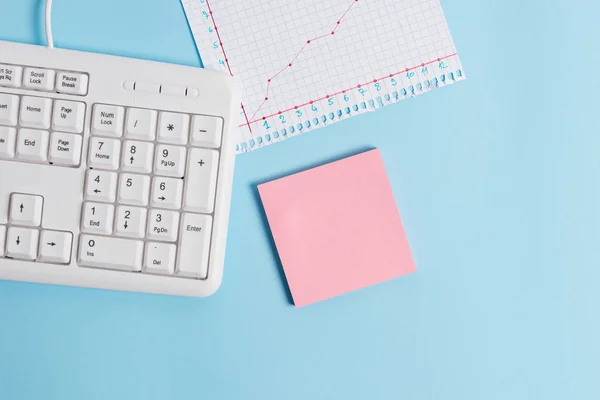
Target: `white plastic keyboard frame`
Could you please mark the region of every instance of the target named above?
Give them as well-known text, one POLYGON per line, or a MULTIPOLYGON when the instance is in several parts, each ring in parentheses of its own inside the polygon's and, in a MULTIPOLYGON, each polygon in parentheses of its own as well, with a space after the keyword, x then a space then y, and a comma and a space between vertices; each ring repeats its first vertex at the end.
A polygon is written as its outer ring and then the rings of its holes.
POLYGON ((77 168, 32 164, 15 160, 0 160, 0 224, 7 225, 10 194, 14 192, 36 194, 44 196, 44 214, 41 229, 69 231, 74 234, 70 265, 57 265, 0 258, 0 279, 185 296, 204 297, 212 294, 219 288, 222 278, 234 163, 233 131, 239 105, 239 93, 231 77, 216 71, 119 57, 0 41, 0 63, 89 73, 89 88, 86 96, 79 96, 14 88, 0 87, 0 92, 86 102, 86 114, 81 165, 77 168), (223 136, 220 151, 219 167, 207 279, 202 280, 80 267, 76 265, 79 246, 81 209, 84 202, 83 197, 92 106, 97 103, 110 104, 176 112, 220 116, 224 118, 223 136), (197 88, 199 93, 197 97, 147 93, 125 89, 126 82, 137 81, 197 88))

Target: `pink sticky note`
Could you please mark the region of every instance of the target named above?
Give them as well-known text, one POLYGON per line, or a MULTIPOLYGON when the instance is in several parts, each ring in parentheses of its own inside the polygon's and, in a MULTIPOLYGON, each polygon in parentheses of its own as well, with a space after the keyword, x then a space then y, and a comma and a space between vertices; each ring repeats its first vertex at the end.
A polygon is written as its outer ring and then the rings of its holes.
POLYGON ((416 271, 402 224, 379 150, 372 150, 357 155, 260 185, 258 188, 295 305, 299 307, 329 298, 416 271))

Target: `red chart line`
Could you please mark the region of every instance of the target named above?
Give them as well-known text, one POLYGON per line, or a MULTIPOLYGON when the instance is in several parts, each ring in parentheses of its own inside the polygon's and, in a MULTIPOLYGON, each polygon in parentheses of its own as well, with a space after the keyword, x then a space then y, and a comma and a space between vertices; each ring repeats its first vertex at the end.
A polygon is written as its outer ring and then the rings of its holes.
POLYGON ((272 82, 276 77, 286 70, 292 67, 292 66, 295 61, 308 45, 316 41, 335 34, 335 32, 344 18, 355 4, 359 1, 357 0, 352 0, 349 6, 345 11, 340 18, 338 18, 334 27, 330 33, 324 34, 307 40, 302 47, 296 54, 291 61, 278 72, 267 80, 267 87, 266 87, 264 99, 257 109, 250 118, 252 121, 264 105, 268 100, 269 89, 272 82))
POLYGON ((233 75, 227 56, 221 39, 220 34, 218 29, 214 18, 212 9, 208 0, 206 0, 206 2, 213 25, 219 41, 219 45, 222 51, 229 72, 232 77, 233 75))
MULTIPOLYGON (((223 54, 226 65, 230 75, 233 76, 232 70, 220 35, 213 13, 212 9, 208 0, 206 2, 209 12, 210 17, 219 42, 219 46, 223 54)), ((249 130, 252 132, 252 128, 251 128, 247 114, 243 103, 240 104, 242 110, 249 130)))
POLYGON ((242 102, 241 105, 241 107, 247 124, 239 126, 247 126, 251 133, 252 133, 252 128, 251 128, 249 120, 244 106, 242 102))
MULTIPOLYGON (((409 68, 377 78, 372 81, 360 84, 355 87, 350 88, 312 100, 308 102, 291 107, 263 117, 259 119, 249 120, 243 102, 241 105, 246 122, 246 124, 239 125, 239 127, 247 126, 252 133, 251 124, 261 121, 267 118, 305 106, 324 99, 344 93, 347 91, 366 85, 381 79, 390 78, 395 75, 410 71, 457 55, 457 52, 449 55, 409 68)), ((346 15, 358 0, 353 0, 351 4, 341 16, 330 34, 324 34, 315 38, 308 40, 288 65, 283 68, 272 77, 268 81, 266 92, 265 99, 254 114, 251 119, 256 115, 268 99, 268 92, 271 80, 276 77, 291 66, 292 62, 295 61, 308 44, 317 40, 333 35, 339 26, 341 21, 346 15)), ((213 25, 218 38, 220 47, 224 56, 226 65, 231 76, 233 76, 232 70, 215 21, 209 0, 206 0, 206 2, 213 25)))
POLYGON ((247 123, 238 126, 241 127, 246 126, 250 127, 250 125, 264 120, 271 117, 312 104, 319 101, 345 93, 348 91, 368 85, 387 78, 391 78, 396 75, 408 72, 415 69, 421 68, 427 65, 441 61, 445 59, 453 57, 457 55, 457 53, 453 53, 448 55, 408 68, 380 77, 364 83, 361 83, 353 87, 336 92, 301 104, 296 105, 269 115, 264 116, 260 118, 248 121, 247 117, 246 119, 247 123))

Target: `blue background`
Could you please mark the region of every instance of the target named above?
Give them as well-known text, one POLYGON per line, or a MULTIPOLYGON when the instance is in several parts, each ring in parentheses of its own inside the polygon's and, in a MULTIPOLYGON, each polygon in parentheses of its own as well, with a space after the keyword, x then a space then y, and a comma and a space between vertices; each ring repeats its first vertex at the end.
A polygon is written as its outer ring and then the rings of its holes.
MULTIPOLYGON (((237 158, 224 282, 218 293, 204 300, 0 281, 0 399, 7 399, 464 399, 599 399, 600 335, 600 103, 598 99, 599 1, 444 0, 444 9, 467 75, 467 81, 266 148, 237 158), (380 147, 417 266, 417 273, 298 310, 290 304, 270 235, 256 193, 256 184, 373 147, 380 147)), ((200 66, 200 62, 178 0, 55 0, 53 15, 55 43, 61 47, 200 66)), ((0 0, 0 39, 43 44, 43 0, 0 0)))

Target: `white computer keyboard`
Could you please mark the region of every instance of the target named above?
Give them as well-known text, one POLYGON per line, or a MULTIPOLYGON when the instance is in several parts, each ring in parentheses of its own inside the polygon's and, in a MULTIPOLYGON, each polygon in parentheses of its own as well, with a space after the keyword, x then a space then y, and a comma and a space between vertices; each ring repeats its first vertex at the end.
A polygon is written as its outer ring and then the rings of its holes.
POLYGON ((0 279, 203 297, 211 294, 221 285, 234 163, 234 148, 231 140, 239 102, 235 86, 230 76, 214 71, 125 58, 5 42, 0 41, 0 279))

